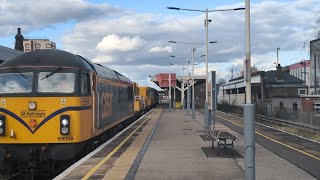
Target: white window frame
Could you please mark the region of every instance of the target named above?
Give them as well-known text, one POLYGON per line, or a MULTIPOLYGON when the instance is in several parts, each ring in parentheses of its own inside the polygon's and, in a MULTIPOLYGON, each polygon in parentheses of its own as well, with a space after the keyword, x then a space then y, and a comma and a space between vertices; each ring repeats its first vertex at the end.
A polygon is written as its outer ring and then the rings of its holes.
POLYGON ((298 89, 298 95, 307 95, 307 89, 303 88, 299 88, 301 89, 298 89), (304 94, 300 93, 300 90, 304 90, 306 92, 304 94))

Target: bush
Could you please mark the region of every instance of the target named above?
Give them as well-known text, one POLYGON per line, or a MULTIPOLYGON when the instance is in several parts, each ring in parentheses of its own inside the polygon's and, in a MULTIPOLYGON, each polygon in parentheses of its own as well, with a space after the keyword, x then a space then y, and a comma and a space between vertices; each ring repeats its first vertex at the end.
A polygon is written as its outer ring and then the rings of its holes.
POLYGON ((217 110, 227 113, 229 113, 234 114, 238 116, 242 116, 243 112, 243 108, 241 107, 240 107, 233 105, 228 104, 227 101, 222 101, 222 103, 218 104, 217 105, 217 110))

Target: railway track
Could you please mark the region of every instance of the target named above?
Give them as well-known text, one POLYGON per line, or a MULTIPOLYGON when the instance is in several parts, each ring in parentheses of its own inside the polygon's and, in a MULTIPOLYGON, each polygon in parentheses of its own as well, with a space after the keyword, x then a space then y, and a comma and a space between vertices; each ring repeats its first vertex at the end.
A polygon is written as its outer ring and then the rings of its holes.
POLYGON ((320 127, 307 124, 297 122, 286 120, 274 118, 272 118, 265 116, 260 115, 256 115, 257 119, 258 120, 264 122, 274 123, 280 125, 289 127, 301 130, 306 131, 313 133, 320 133, 320 127))
POLYGON ((103 179, 104 175, 111 169, 118 158, 127 150, 149 122, 154 115, 159 113, 152 110, 150 111, 127 127, 123 130, 93 151, 73 164, 58 175, 53 179, 66 179, 64 180, 73 179, 103 179))

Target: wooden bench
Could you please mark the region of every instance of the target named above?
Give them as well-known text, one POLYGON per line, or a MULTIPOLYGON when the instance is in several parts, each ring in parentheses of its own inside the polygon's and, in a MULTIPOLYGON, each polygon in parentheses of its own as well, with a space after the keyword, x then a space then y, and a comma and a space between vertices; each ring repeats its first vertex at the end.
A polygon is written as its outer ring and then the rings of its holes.
POLYGON ((231 148, 233 154, 234 146, 234 141, 238 139, 236 133, 230 129, 224 126, 218 125, 211 125, 209 129, 209 134, 211 138, 212 142, 212 150, 214 147, 214 141, 217 141, 217 152, 218 156, 220 154, 220 150, 219 150, 221 147, 226 148, 231 148))

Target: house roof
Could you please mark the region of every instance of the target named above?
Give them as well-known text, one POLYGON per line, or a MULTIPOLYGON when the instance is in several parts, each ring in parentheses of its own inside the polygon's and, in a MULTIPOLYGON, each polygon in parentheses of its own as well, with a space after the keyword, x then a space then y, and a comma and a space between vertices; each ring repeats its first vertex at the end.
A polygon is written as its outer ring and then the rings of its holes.
POLYGON ((277 80, 276 78, 277 70, 273 70, 271 71, 266 71, 264 77, 266 78, 265 81, 266 84, 303 84, 304 82, 304 81, 298 78, 293 76, 288 73, 281 71, 280 71, 282 79, 283 80, 277 80))
POLYGON ((0 63, 2 62, 10 59, 17 56, 18 55, 24 53, 21 51, 17 50, 3 46, 0 45, 0 63))

